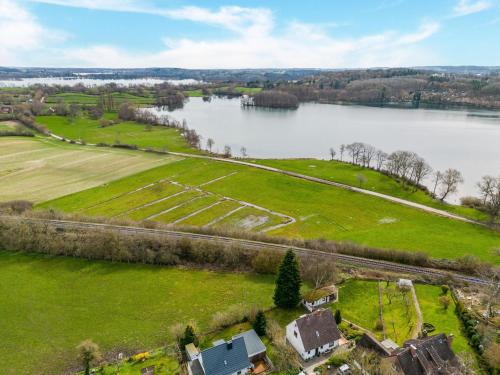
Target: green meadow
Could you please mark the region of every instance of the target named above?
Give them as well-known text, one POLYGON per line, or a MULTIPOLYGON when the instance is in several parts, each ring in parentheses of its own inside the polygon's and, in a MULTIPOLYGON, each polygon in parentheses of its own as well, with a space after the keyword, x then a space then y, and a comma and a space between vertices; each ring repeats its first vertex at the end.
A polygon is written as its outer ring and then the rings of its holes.
POLYGON ((122 351, 143 351, 162 346, 171 339, 169 329, 175 323, 186 323, 192 320, 196 322, 200 331, 206 331, 214 314, 235 305, 271 307, 274 287, 273 277, 130 264, 118 264, 70 258, 20 254, 13 252, 0 252, 0 292, 2 296, 0 307, 0 330, 2 337, 0 348, 0 374, 62 373, 63 369, 76 363, 76 346, 85 339, 91 339, 99 344, 104 353, 122 351), (223 305, 213 301, 224 301, 223 305))
MULTIPOLYGON (((131 121, 127 121, 105 127, 100 127, 98 120, 93 120, 86 117, 80 116, 71 121, 68 117, 60 116, 38 116, 36 119, 39 124, 43 125, 55 134, 69 139, 78 140, 83 140, 88 143, 125 144, 135 145, 142 148, 150 148, 158 150, 167 151, 185 152, 190 153, 197 152, 193 148, 189 147, 178 129, 156 126, 151 127, 131 121)), ((107 113, 106 117, 112 119, 116 119, 116 115, 107 113)))
POLYGON ((488 220, 487 214, 471 208, 456 205, 448 204, 432 198, 429 194, 422 190, 402 185, 402 183, 382 173, 375 170, 335 160, 329 161, 314 159, 269 159, 265 160, 261 159, 251 160, 256 163, 272 167, 295 172, 331 181, 337 182, 385 194, 443 210, 477 220, 488 220), (360 185, 358 178, 360 174, 364 176, 366 181, 360 185))
MULTIPOLYGON (((275 212, 293 217, 296 222, 269 232, 269 234, 297 238, 323 238, 342 241, 350 241, 369 246, 384 248, 424 252, 435 258, 455 259, 468 254, 472 254, 483 260, 498 264, 500 260, 493 252, 500 245, 500 233, 483 227, 441 217, 374 197, 258 169, 221 162, 194 158, 187 158, 81 192, 43 203, 40 207, 57 209, 69 212, 82 212, 95 205, 107 201, 109 210, 113 209, 114 199, 119 195, 163 179, 172 180, 193 188, 203 184, 203 191, 240 201, 246 201, 275 212)), ((121 204, 117 198, 115 204, 121 204)))

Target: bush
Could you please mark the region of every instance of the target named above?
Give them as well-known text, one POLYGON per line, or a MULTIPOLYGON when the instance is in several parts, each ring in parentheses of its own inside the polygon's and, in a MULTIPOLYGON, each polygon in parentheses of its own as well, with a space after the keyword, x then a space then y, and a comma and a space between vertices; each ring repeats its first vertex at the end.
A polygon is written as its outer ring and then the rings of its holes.
POLYGON ((345 355, 341 354, 337 354, 332 356, 331 356, 326 363, 328 365, 330 365, 336 368, 340 367, 341 366, 345 363, 346 363, 347 358, 345 355))
POLYGON ((211 330, 217 330, 225 328, 238 323, 242 322, 247 319, 247 309, 242 305, 235 305, 230 307, 223 311, 217 312, 213 317, 210 326, 211 330))

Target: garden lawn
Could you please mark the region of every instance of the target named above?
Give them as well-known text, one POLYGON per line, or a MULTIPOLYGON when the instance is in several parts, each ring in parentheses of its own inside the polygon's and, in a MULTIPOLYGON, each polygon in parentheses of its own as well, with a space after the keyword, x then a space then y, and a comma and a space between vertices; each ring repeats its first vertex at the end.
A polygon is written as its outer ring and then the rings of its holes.
POLYGON ((468 345, 467 340, 462 332, 462 326, 455 312, 455 305, 450 295, 448 294, 452 302, 446 311, 439 302, 438 299, 442 294, 441 288, 437 286, 417 284, 415 284, 416 291, 423 317, 423 322, 433 324, 436 329, 434 332, 429 333, 429 335, 438 334, 438 333, 453 334, 454 338, 452 346, 454 351, 458 354, 462 352, 466 352, 473 353, 472 348, 468 345))
POLYGON ((414 304, 411 292, 402 293, 395 283, 389 283, 388 287, 385 281, 380 283, 382 288, 383 314, 387 336, 400 345, 401 345, 407 340, 412 338, 412 334, 416 331, 417 318, 414 304))
POLYGON ((350 279, 339 285, 339 301, 331 305, 331 311, 340 310, 342 317, 353 323, 373 332, 381 337, 382 331, 376 331, 375 326, 379 316, 379 305, 377 281, 369 281, 350 279))
POLYGON ((326 185, 316 183, 254 168, 215 161, 192 158, 187 158, 182 160, 125 178, 100 187, 78 193, 42 204, 42 207, 60 209, 66 211, 77 211, 158 180, 168 178, 189 186, 200 186, 205 191, 237 200, 245 201, 273 211, 293 217, 298 221, 267 233, 273 235, 314 239, 321 238, 343 241, 351 241, 373 247, 425 252, 435 258, 443 258, 454 259, 469 254, 496 264, 500 264, 500 257, 495 255, 494 249, 500 245, 500 233, 483 227, 441 217, 416 209, 381 199, 326 185))
POLYGON ((61 373, 63 369, 75 364, 76 347, 82 340, 91 339, 99 344, 104 353, 112 351, 142 351, 161 346, 169 340, 169 327, 176 322, 185 323, 194 319, 202 332, 206 330, 214 314, 237 304, 267 308, 271 306, 274 287, 273 277, 215 272, 130 264, 117 264, 70 258, 20 254, 13 252, 0 252, 0 292, 2 299, 0 306, 0 330, 2 337, 0 348, 0 374, 61 373))
POLYGON ((335 160, 331 161, 312 159, 271 159, 265 160, 261 159, 251 160, 256 163, 319 178, 365 189, 408 200, 414 202, 422 204, 476 220, 487 220, 488 216, 482 212, 471 208, 444 203, 438 200, 434 199, 424 191, 403 185, 395 179, 388 176, 375 170, 335 160), (362 175, 366 178, 366 182, 360 185, 358 179, 358 175, 362 175))
MULTIPOLYGON (((36 119, 37 123, 41 124, 55 134, 73 140, 82 140, 87 143, 96 144, 101 143, 110 144, 126 144, 135 145, 141 148, 149 148, 164 151, 171 151, 191 153, 197 153, 198 151, 188 146, 185 140, 181 135, 179 129, 164 127, 166 126, 153 126, 149 128, 145 125, 130 121, 121 122, 118 124, 105 127, 100 127, 98 120, 93 120, 83 116, 78 116, 72 122, 69 117, 61 116, 38 116, 36 119)), ((106 114, 106 118, 117 118, 112 114, 106 114)))

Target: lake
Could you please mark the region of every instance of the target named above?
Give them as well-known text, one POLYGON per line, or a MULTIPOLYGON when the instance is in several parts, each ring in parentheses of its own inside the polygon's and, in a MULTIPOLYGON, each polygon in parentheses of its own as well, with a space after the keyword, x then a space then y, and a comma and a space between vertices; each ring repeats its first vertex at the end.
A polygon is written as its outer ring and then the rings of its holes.
POLYGON ((276 110, 257 108, 241 108, 239 99, 225 99, 215 98, 210 102, 205 102, 200 98, 190 98, 183 108, 168 114, 180 120, 186 119, 189 127, 195 129, 203 136, 203 147, 209 137, 215 140, 214 150, 221 151, 226 144, 232 147, 233 154, 237 155, 242 146, 246 147, 248 156, 258 158, 288 158, 309 157, 329 159, 329 148, 333 147, 338 151, 340 145, 355 142, 368 143, 389 153, 396 150, 406 150, 413 151, 424 157, 434 169, 456 168, 462 172, 465 180, 454 200, 460 196, 477 194, 476 183, 484 174, 500 175, 500 112, 480 111, 382 108, 373 107, 309 103, 301 104, 298 110, 276 110))

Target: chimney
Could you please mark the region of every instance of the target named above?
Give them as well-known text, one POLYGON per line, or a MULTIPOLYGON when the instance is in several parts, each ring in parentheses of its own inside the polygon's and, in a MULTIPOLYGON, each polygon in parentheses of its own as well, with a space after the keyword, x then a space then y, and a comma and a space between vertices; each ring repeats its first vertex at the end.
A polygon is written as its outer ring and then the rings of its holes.
POLYGON ((451 333, 447 336, 447 340, 449 348, 451 349, 452 344, 454 337, 455 336, 451 333))
POLYGON ((233 345, 232 341, 233 340, 227 342, 227 350, 231 350, 233 347, 233 345))
POLYGON ((410 351, 412 358, 416 358, 417 356, 416 348, 413 344, 411 345, 410 346, 410 351))

